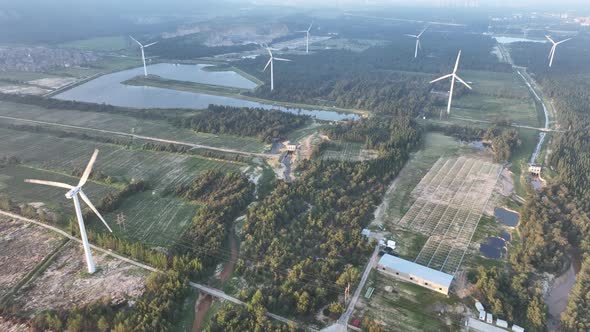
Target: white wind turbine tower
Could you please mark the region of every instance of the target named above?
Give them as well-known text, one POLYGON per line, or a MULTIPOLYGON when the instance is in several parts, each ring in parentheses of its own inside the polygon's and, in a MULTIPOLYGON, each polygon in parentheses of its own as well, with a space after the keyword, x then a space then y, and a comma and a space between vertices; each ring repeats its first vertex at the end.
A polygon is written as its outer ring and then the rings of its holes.
POLYGON ((274 60, 281 61, 289 62, 293 60, 274 57, 272 53, 273 50, 276 51, 276 49, 273 49, 267 46, 266 45, 266 50, 268 51, 270 58, 263 70, 264 72, 270 65, 271 79, 271 91, 275 90, 274 89, 274 60))
POLYGON ((311 23, 308 29, 303 31, 297 31, 295 32, 302 33, 306 33, 306 53, 309 53, 309 46, 310 32, 313 25, 313 23, 311 23))
MULTIPOLYGON (((458 55, 454 69, 452 73, 441 77, 430 82, 431 84, 445 79, 450 77, 452 78, 451 83, 451 88, 450 88, 448 104, 447 111, 447 115, 450 115, 452 101, 455 82, 455 80, 457 80, 463 84, 468 88, 469 88, 471 91, 472 87, 460 78, 456 73, 458 69, 460 59, 461 55, 461 49, 458 54, 458 55)), ((442 109, 441 111, 441 119, 442 117, 442 109)))
POLYGON ((143 63, 144 69, 144 76, 147 77, 147 69, 146 65, 145 54, 144 49, 154 45, 158 43, 156 42, 155 42, 145 45, 142 44, 132 36, 128 36, 139 45, 141 49, 143 63))
POLYGON ((70 190, 65 195, 67 199, 72 199, 74 203, 84 249, 88 270, 88 272, 92 274, 96 271, 88 240, 81 209, 80 203, 78 197, 79 196, 101 220, 110 232, 112 232, 112 230, 99 212, 82 190, 82 186, 86 183, 91 172, 99 151, 95 150, 77 186, 73 186, 68 184, 50 181, 26 179, 25 182, 30 183, 39 184, 66 189, 70 190))
POLYGON ((546 36, 546 37, 553 45, 549 54, 548 58, 550 59, 549 66, 550 67, 552 67, 552 65, 556 49, 559 44, 566 42, 572 39, 573 38, 569 38, 558 42, 556 42, 549 36, 546 36))
POLYGON ((416 38, 415 54, 415 58, 417 58, 418 53, 418 49, 422 47, 421 46, 420 39, 422 35, 428 28, 428 26, 417 35, 414 35, 406 34, 406 36, 416 38))

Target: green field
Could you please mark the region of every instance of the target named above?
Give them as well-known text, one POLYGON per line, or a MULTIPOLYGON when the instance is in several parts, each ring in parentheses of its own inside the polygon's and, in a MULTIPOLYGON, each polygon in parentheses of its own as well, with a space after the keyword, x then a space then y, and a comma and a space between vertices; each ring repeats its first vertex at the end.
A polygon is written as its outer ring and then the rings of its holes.
POLYGON ((473 120, 492 122, 498 120, 510 121, 522 125, 526 125, 534 127, 541 127, 536 106, 525 84, 520 77, 513 73, 505 73, 474 71, 461 71, 460 76, 466 81, 470 82, 474 90, 466 92, 463 96, 456 96, 453 101, 453 107, 451 111, 451 121, 460 120, 460 118, 465 118, 473 120))
POLYGON ((79 40, 74 41, 58 45, 61 47, 68 48, 74 48, 83 50, 100 51, 118 51, 127 48, 129 44, 129 39, 123 36, 113 36, 109 37, 101 37, 79 40))
POLYGON ((48 74, 60 76, 65 76, 83 78, 99 74, 103 74, 138 67, 142 65, 141 58, 139 57, 106 56, 102 59, 86 66, 75 66, 67 68, 58 68, 47 71, 48 74))
MULTIPOLYGON (((243 165, 172 153, 125 149, 119 146, 65 138, 58 138, 41 134, 22 132, 6 129, 0 129, 0 150, 4 156, 17 156, 25 165, 54 172, 65 173, 75 168, 82 169, 86 164, 94 148, 101 149, 94 169, 122 180, 142 179, 148 182, 149 190, 126 199, 118 210, 108 216, 111 223, 115 222, 117 213, 123 213, 126 218, 127 230, 121 233, 127 236, 140 239, 148 243, 164 245, 171 245, 189 223, 197 207, 169 195, 168 191, 178 185, 188 183, 204 172, 211 169, 222 171, 240 171, 243 165)), ((61 179, 59 174, 27 174, 18 174, 24 167, 17 167, 12 171, 14 175, 2 173, 3 190, 14 199, 44 201, 48 206, 63 207, 66 202, 59 196, 65 194, 58 190, 49 192, 44 188, 23 188, 24 183, 19 186, 13 185, 21 182, 24 177, 40 177, 44 179, 61 179), (34 194, 35 189, 39 191, 40 195, 34 194)), ((88 187, 88 195, 96 202, 107 192, 88 187)), ((61 210, 57 213, 71 214, 72 210, 61 210)), ((121 232, 120 227, 115 227, 115 232, 121 232)), ((71 178, 67 182, 75 183, 75 179, 71 178)))
MULTIPOLYGON (((115 114, 96 112, 87 112, 71 110, 63 110, 47 109, 35 106, 0 101, 0 115, 4 116, 76 126, 127 133, 133 132, 138 135, 156 137, 221 148, 235 149, 248 152, 263 152, 266 145, 256 138, 200 133, 187 129, 175 127, 165 120, 151 120, 115 114)), ((18 122, 4 119, 0 119, 0 122, 36 125, 32 123, 18 122)), ((92 131, 88 134, 98 135, 100 133, 92 131)))
POLYGON ((366 150, 363 148, 364 144, 356 142, 349 142, 331 141, 326 149, 321 153, 321 158, 327 160, 354 161, 358 161, 370 159, 375 156, 376 156, 376 152, 366 150))
POLYGON ((407 332, 420 331, 460 331, 461 317, 457 314, 453 315, 450 311, 459 303, 453 299, 413 284, 402 282, 373 270, 361 294, 360 301, 362 309, 355 311, 352 317, 368 317, 381 323, 385 331, 403 331, 407 332), (370 299, 364 297, 369 286, 375 289, 370 299), (394 289, 390 292, 385 291, 385 286, 390 286, 394 289), (445 315, 438 315, 444 310, 445 315))

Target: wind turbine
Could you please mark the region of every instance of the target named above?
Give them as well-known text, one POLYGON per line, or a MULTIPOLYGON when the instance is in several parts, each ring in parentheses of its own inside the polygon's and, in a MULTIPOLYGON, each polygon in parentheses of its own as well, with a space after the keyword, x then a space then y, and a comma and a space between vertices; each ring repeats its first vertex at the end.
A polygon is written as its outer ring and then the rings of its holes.
POLYGON ((132 36, 128 36, 139 45, 141 49, 143 63, 144 69, 144 76, 147 77, 147 69, 146 65, 145 54, 144 49, 154 45, 158 43, 156 42, 155 42, 145 45, 142 44, 132 36))
POLYGON ((88 271, 91 274, 96 271, 88 240, 81 209, 80 203, 78 197, 79 196, 101 220, 110 232, 112 232, 112 230, 99 212, 82 190, 82 186, 86 183, 91 172, 99 151, 95 150, 77 186, 73 186, 68 184, 50 181, 26 179, 25 182, 30 183, 39 184, 66 189, 70 190, 65 195, 67 199, 72 199, 74 203, 84 249, 88 271))
MULTIPOLYGON (((454 69, 452 73, 441 77, 430 82, 430 84, 446 79, 450 77, 452 78, 451 83, 451 88, 450 88, 448 104, 447 111, 447 115, 451 114, 450 113, 451 107, 454 88, 455 82, 456 79, 472 91, 472 87, 460 78, 456 73, 458 69, 460 59, 461 55, 461 49, 458 54, 458 55, 454 69)), ((442 117, 442 109, 441 111, 441 119, 442 117)))
POLYGON ((424 32, 428 29, 428 26, 417 35, 414 35, 406 34, 406 36, 416 38, 415 56, 416 59, 418 54, 418 49, 421 48, 420 38, 424 32))
POLYGON ((263 70, 264 72, 270 65, 271 79, 271 91, 275 90, 274 89, 274 60, 280 61, 291 62, 292 60, 274 57, 272 53, 273 50, 276 51, 276 49, 273 49, 267 46, 266 45, 266 50, 268 51, 270 58, 263 70))
POLYGON ((306 33, 306 53, 309 53, 309 46, 310 32, 313 25, 313 23, 311 23, 308 29, 303 31, 297 31, 295 32, 302 33, 306 33))
POLYGON ((549 66, 550 67, 552 67, 552 65, 556 49, 559 44, 563 43, 572 39, 573 38, 570 38, 557 42, 554 41, 551 37, 546 35, 546 37, 553 45, 549 54, 548 58, 550 59, 549 66))

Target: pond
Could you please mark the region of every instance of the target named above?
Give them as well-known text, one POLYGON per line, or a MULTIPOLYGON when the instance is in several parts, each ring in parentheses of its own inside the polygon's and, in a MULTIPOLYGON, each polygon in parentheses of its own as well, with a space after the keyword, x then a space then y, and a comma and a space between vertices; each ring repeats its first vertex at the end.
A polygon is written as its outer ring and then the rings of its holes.
POLYGON ((495 208, 494 211, 494 215, 497 221, 501 222, 501 223, 510 227, 515 227, 518 225, 519 219, 519 214, 505 209, 503 208, 495 208))
POLYGON ((497 237, 487 237, 486 242, 480 245, 480 251, 486 258, 497 259, 501 259, 507 252, 506 246, 507 242, 503 238, 497 237))
MULTIPOLYGON (((321 110, 292 108, 275 105, 271 103, 261 103, 237 98, 200 93, 196 93, 144 86, 131 86, 120 83, 142 74, 144 69, 140 67, 104 75, 54 96, 56 99, 108 104, 116 106, 138 108, 180 108, 203 109, 212 104, 237 107, 244 107, 268 109, 275 109, 285 112, 311 116, 321 120, 336 121, 347 119, 357 119, 359 115, 321 110)), ((148 73, 155 74, 167 79, 191 81, 200 83, 222 85, 234 87, 241 85, 255 84, 234 72, 209 72, 203 70, 204 65, 189 65, 157 64, 148 66, 148 73), (246 84, 244 80, 251 82, 246 84)))

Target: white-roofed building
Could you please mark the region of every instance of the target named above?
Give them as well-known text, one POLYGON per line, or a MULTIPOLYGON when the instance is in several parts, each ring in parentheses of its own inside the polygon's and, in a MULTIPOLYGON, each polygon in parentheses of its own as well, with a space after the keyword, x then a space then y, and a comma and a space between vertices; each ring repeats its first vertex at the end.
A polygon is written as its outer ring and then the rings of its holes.
POLYGON ((449 289, 453 279, 453 276, 403 259, 390 255, 386 254, 380 260, 377 267, 380 272, 421 286, 443 294, 448 295, 449 289))
POLYGON ((508 322, 504 320, 498 319, 496 320, 496 324, 498 327, 507 328, 508 328, 508 322))
POLYGON ((480 312, 485 310, 485 309, 482 304, 478 301, 475 301, 475 306, 477 310, 478 311, 480 312))
POLYGON ((479 313, 479 320, 484 321, 485 321, 486 317, 486 313, 485 310, 480 310, 479 313))
POLYGON ((525 329, 517 325, 513 325, 512 327, 512 331, 517 332, 524 332, 525 330, 525 329))
POLYGON ((487 323, 489 324, 493 324, 493 315, 491 313, 487 313, 486 320, 487 323))

